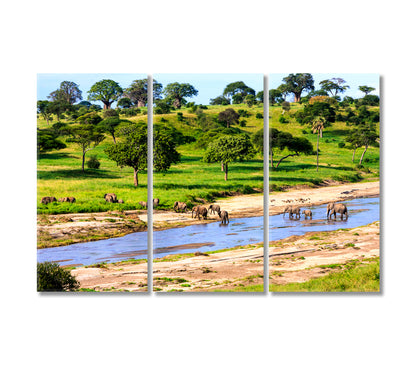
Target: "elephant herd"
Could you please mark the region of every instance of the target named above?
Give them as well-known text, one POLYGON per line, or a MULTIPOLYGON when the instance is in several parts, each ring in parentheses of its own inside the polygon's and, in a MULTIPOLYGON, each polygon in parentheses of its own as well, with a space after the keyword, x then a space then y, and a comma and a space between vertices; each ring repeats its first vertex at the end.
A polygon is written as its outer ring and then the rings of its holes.
MULTIPOLYGON (((336 213, 340 214, 341 220, 345 219, 348 219, 348 210, 345 204, 341 203, 328 203, 327 208, 327 219, 331 219, 333 217, 336 221, 336 213)), ((290 205, 286 207, 284 211, 283 216, 287 213, 289 214, 289 218, 292 219, 295 217, 295 219, 300 219, 302 212, 304 215, 305 219, 312 219, 312 210, 308 209, 301 211, 300 207, 295 207, 290 205)))
POLYGON ((58 200, 54 197, 52 196, 48 196, 46 197, 42 197, 41 202, 41 203, 46 205, 47 204, 58 201, 60 202, 66 202, 73 203, 76 201, 75 197, 67 197, 59 198, 58 200))
MULTIPOLYGON (((198 218, 198 220, 203 219, 207 219, 209 213, 213 214, 217 213, 221 220, 221 224, 229 224, 229 215, 227 211, 221 211, 220 205, 214 204, 210 204, 208 208, 201 205, 193 206, 191 214, 192 218, 198 218)), ((183 211, 181 212, 187 212, 187 204, 183 202, 175 201, 173 208, 175 212, 183 211)))

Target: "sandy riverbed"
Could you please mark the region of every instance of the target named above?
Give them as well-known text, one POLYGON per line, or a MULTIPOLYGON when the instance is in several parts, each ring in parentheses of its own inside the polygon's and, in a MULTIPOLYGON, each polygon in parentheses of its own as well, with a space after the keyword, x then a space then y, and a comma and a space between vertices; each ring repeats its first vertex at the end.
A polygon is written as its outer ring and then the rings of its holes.
MULTIPOLYGON (((37 228, 38 232, 38 248, 52 247, 86 241, 103 239, 113 237, 121 236, 134 232, 146 230, 147 224, 147 211, 135 211, 69 214, 44 216, 39 216, 37 228)), ((309 206, 355 198, 377 196, 379 192, 379 181, 375 182, 348 184, 339 184, 316 188, 304 188, 300 187, 282 192, 271 192, 269 198, 269 214, 278 214, 283 212, 285 206, 289 205, 309 206), (298 200, 302 199, 310 199, 303 203, 298 200), (293 200, 288 204, 286 200, 293 200)), ((236 196, 216 201, 220 205, 222 210, 228 211, 231 218, 239 218, 255 216, 261 216, 263 212, 263 194, 257 194, 236 196)), ((191 212, 183 213, 177 213, 172 210, 168 211, 154 210, 153 217, 153 228, 157 230, 194 224, 207 223, 203 220, 199 221, 191 216, 191 212)), ((208 215, 208 221, 218 221, 218 215, 208 215)))

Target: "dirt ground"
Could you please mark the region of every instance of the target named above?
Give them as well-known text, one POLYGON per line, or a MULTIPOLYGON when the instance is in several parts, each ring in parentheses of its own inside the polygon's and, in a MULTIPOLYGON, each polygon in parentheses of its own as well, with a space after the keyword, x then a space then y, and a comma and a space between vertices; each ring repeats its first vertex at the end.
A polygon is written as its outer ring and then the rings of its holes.
MULTIPOLYGON (((360 260, 379 256, 379 221, 363 227, 326 232, 314 232, 269 243, 269 274, 270 284, 281 284, 295 282, 303 282, 338 270, 337 267, 324 267, 333 264, 344 264, 351 260, 360 260)), ((206 254, 198 252, 181 255, 170 255, 153 262, 153 283, 154 291, 168 292, 173 291, 187 291, 200 292, 218 290, 231 290, 236 287, 263 284, 263 245, 259 243, 221 252, 206 254)), ((147 291, 147 263, 125 263, 107 264, 104 268, 83 267, 71 270, 83 287, 99 291, 147 291)), ((316 205, 353 198, 379 196, 379 182, 322 187, 318 189, 295 189, 290 191, 270 193, 270 214, 282 213, 287 204, 307 206, 316 205)), ((257 216, 262 214, 263 197, 258 195, 238 196, 216 202, 233 217, 257 216)), ((154 212, 154 225, 160 229, 181 224, 199 224, 207 221, 191 219, 190 213, 154 212)), ((210 220, 215 220, 214 216, 210 216, 210 220)), ((146 217, 138 215, 138 219, 146 217)))
MULTIPOLYGON (((147 211, 134 210, 121 212, 115 211, 100 213, 87 213, 52 215, 47 216, 39 215, 37 224, 38 238, 38 248, 61 246, 75 243, 121 236, 134 232, 146 230, 147 226, 147 211)), ((379 182, 369 182, 367 183, 343 184, 330 185, 326 187, 312 188, 299 187, 282 192, 273 192, 269 194, 269 214, 278 214, 283 212, 285 206, 290 205, 307 206, 324 204, 328 202, 345 200, 352 198, 379 196, 379 182)), ((263 215, 263 194, 257 194, 236 196, 218 200, 214 203, 220 204, 222 210, 228 211, 231 218, 239 218, 263 215)), ((207 220, 198 220, 191 217, 191 212, 183 213, 177 213, 172 210, 168 211, 154 210, 153 215, 153 230, 158 230, 195 224, 199 224, 219 220, 218 215, 209 215, 207 220)))
MULTIPOLYGON (((335 231, 310 233, 300 236, 295 236, 269 243, 269 284, 282 284, 296 282, 304 282, 310 279, 323 276, 331 272, 338 271, 336 267, 326 269, 325 265, 342 264, 352 260, 362 260, 379 256, 379 222, 375 222, 366 226, 352 229, 343 229, 335 231)), ((237 287, 254 285, 263 283, 263 245, 249 245, 235 249, 205 255, 199 252, 183 255, 171 255, 155 261, 153 265, 153 281, 154 291, 168 292, 179 291, 204 292, 218 290, 232 290, 237 287)), ((72 270, 72 274, 80 281, 81 287, 101 291, 147 291, 147 263, 132 264, 126 263, 106 264, 104 268, 83 267, 72 270)))

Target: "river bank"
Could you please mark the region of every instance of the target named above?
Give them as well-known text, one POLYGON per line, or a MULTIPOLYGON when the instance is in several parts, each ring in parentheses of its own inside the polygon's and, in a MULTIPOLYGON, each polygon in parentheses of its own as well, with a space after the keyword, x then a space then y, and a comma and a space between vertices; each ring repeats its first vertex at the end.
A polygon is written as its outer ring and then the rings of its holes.
MULTIPOLYGON (((354 262, 360 264, 380 256, 379 229, 379 221, 367 225, 351 229, 308 233, 304 235, 291 237, 269 243, 269 285, 303 282, 342 270, 342 266, 354 262)), ((160 259, 155 259, 153 265, 153 283, 154 291, 167 292, 195 292, 249 290, 253 286, 261 287, 263 283, 263 245, 261 243, 226 250, 203 253, 198 252, 166 256, 160 259)), ((82 288, 97 291, 147 291, 147 262, 134 260, 93 267, 80 267, 71 271, 81 284, 82 288)))
MULTIPOLYGON (((147 230, 147 211, 131 210, 133 211, 111 211, 103 213, 85 213, 54 215, 39 215, 37 219, 38 248, 56 247, 80 242, 84 242, 122 236, 134 232, 147 230)), ((379 196, 379 181, 363 183, 345 184, 339 183, 321 187, 311 188, 305 188, 299 187, 280 192, 271 192, 269 196, 269 211, 270 215, 282 213, 286 205, 310 206, 362 197, 379 196)), ((259 216, 263 215, 263 195, 259 194, 234 196, 224 199, 218 199, 215 203, 220 204, 222 210, 228 211, 231 218, 239 218, 259 216)), ((153 217, 153 227, 156 231, 171 228, 212 222, 220 220, 217 215, 209 215, 207 220, 198 220, 191 217, 191 212, 183 213, 178 213, 171 211, 154 210, 153 217)))

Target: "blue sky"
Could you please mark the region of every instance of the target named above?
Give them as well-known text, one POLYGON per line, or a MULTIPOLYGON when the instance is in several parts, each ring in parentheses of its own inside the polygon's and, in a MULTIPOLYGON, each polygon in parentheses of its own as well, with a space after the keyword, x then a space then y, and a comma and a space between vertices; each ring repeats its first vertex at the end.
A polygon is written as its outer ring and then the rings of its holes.
MULTIPOLYGON (((345 73, 347 74, 339 73, 311 73, 314 79, 314 85, 316 90, 320 88, 319 82, 327 79, 336 78, 341 78, 346 81, 346 85, 351 87, 343 94, 339 96, 343 97, 346 96, 350 96, 354 98, 360 98, 365 95, 357 88, 360 86, 369 86, 375 88, 376 90, 371 92, 371 94, 379 95, 380 93, 379 74, 359 74, 345 73)), ((291 73, 286 73, 280 74, 269 74, 269 89, 273 89, 278 87, 279 85, 283 83, 283 78, 289 75, 291 73)), ((291 98, 288 95, 287 99, 291 98)), ((303 97, 306 94, 302 94, 303 97)))
MULTIPOLYGON (((222 94, 226 85, 232 82, 238 81, 242 81, 257 92, 263 90, 263 74, 169 74, 154 74, 153 78, 165 86, 170 83, 176 82, 183 83, 189 83, 195 87, 199 92, 197 96, 187 99, 198 104, 209 104, 209 100, 222 94)), ((91 86, 96 82, 103 79, 111 79, 119 83, 122 88, 126 88, 131 84, 133 80, 147 78, 147 74, 123 73, 125 74, 38 74, 37 95, 37 100, 46 100, 48 95, 53 91, 59 88, 60 83, 65 80, 77 83, 82 92, 83 99, 87 101, 87 93, 91 86)), ((319 89, 319 82, 323 80, 335 77, 339 77, 344 79, 350 87, 342 96, 348 95, 356 98, 363 97, 363 93, 359 91, 358 86, 365 85, 376 88, 373 94, 379 95, 379 74, 341 74, 343 73, 316 74, 312 73, 315 83, 315 88, 319 89)), ((283 82, 282 79, 290 73, 284 73, 282 74, 269 74, 269 89, 276 88, 283 82)))

